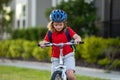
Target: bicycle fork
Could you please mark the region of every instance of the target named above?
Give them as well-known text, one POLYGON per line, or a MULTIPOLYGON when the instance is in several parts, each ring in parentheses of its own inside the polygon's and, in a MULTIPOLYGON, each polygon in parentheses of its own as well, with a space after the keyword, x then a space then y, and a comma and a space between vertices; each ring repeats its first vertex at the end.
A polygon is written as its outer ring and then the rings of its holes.
POLYGON ((63 57, 63 53, 62 55, 63 48, 62 50, 63 46, 61 44, 60 48, 60 52, 59 61, 60 66, 61 64, 62 72, 62 76, 63 80, 67 80, 66 71, 66 66, 64 66, 63 57))

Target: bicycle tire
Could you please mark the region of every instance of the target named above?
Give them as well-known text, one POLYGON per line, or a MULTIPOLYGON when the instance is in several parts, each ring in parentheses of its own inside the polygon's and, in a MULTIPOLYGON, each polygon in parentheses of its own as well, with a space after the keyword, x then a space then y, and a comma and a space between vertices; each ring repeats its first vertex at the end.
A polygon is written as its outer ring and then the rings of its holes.
POLYGON ((55 71, 52 75, 51 80, 63 80, 62 77, 62 71, 55 71))

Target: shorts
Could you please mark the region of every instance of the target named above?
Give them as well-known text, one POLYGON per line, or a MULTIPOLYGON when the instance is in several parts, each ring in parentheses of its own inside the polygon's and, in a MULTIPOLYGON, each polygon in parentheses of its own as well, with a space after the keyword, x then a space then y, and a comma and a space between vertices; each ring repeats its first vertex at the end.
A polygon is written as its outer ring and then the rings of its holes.
MULTIPOLYGON (((64 65, 66 66, 66 70, 74 70, 75 72, 75 63, 74 52, 72 52, 68 54, 63 57, 64 61, 64 65)), ((51 62, 52 60, 52 66, 51 70, 52 74, 56 69, 54 68, 59 65, 59 59, 57 58, 52 57, 51 62)))

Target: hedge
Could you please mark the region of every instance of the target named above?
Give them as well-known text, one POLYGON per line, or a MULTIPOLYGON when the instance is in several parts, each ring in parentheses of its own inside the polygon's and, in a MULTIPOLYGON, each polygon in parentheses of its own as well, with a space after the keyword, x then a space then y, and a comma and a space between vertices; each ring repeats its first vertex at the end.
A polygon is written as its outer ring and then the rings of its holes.
MULTIPOLYGON (((85 43, 81 45, 77 45, 75 53, 76 60, 80 60, 82 59, 91 64, 97 64, 103 67, 107 67, 106 66, 110 68, 110 69, 113 68, 120 68, 120 38, 111 38, 107 39, 99 37, 92 36, 94 37, 87 37, 82 40, 85 42, 85 43)), ((51 53, 51 48, 43 48, 45 49, 40 48, 37 46, 38 42, 36 41, 32 41, 21 39, 16 39, 14 40, 9 40, 1 41, 0 44, 1 45, 0 48, 0 57, 4 58, 17 59, 22 59, 26 60, 31 59, 35 59, 39 61, 50 61, 51 53)))

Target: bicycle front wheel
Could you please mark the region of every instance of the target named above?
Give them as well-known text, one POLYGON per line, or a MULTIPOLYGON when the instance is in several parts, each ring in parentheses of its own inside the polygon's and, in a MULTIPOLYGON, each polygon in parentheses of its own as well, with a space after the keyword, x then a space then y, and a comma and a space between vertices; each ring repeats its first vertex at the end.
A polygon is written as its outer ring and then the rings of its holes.
POLYGON ((52 75, 51 80, 63 80, 62 77, 62 71, 55 71, 52 75))

